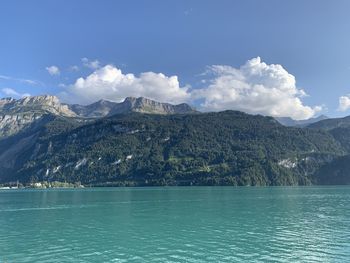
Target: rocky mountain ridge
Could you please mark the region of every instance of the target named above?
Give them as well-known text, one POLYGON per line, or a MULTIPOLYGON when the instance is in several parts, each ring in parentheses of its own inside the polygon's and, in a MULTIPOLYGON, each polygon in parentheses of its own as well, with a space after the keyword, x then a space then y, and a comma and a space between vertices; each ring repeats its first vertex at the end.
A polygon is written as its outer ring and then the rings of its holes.
POLYGON ((195 113, 196 111, 186 103, 175 105, 167 103, 163 103, 140 97, 141 98, 128 97, 123 102, 119 103, 105 100, 101 100, 95 103, 88 105, 80 105, 76 104, 72 105, 61 103, 56 96, 48 95, 43 95, 41 96, 25 97, 21 99, 6 98, 0 99, 0 138, 6 137, 15 134, 37 120, 41 118, 46 114, 52 114, 58 116, 77 118, 98 118, 110 116, 117 114, 123 114, 132 112, 136 112, 154 114, 182 114, 195 113))
POLYGON ((137 98, 133 97, 127 97, 124 101, 119 103, 106 100, 100 100, 96 102, 86 106, 77 104, 71 105, 67 105, 71 110, 81 117, 97 118, 102 117, 111 116, 117 114, 123 114, 132 112, 136 112, 152 114, 187 114, 197 112, 192 107, 185 103, 180 104, 176 105, 155 101, 147 98, 141 97, 137 98))
POLYGON ((56 96, 46 95, 40 96, 26 97, 17 100, 12 98, 6 98, 0 99, 0 138, 9 136, 14 134, 20 131, 31 124, 35 121, 41 118, 46 114, 50 114, 68 117, 76 117, 77 115, 72 111, 71 111, 67 105, 62 105, 56 96))

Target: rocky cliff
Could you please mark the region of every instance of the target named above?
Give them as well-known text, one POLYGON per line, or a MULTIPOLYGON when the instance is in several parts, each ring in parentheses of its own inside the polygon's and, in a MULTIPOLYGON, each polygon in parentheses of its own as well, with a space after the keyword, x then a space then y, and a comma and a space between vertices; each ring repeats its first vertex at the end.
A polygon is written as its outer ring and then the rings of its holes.
POLYGON ((123 114, 132 112, 136 112, 152 114, 187 114, 197 112, 192 107, 185 103, 174 105, 167 103, 163 103, 142 97, 137 98, 133 97, 127 97, 123 102, 119 103, 106 100, 101 100, 95 103, 86 106, 80 105, 67 105, 69 108, 71 110, 81 117, 85 117, 94 118, 110 116, 117 114, 123 114))
POLYGON ((44 95, 42 96, 26 97, 18 100, 9 98, 0 99, 0 138, 6 137, 14 134, 26 127, 46 114, 52 114, 56 115, 70 117, 74 117, 78 115, 72 111, 71 111, 67 105, 62 105, 57 97, 49 95, 44 95))

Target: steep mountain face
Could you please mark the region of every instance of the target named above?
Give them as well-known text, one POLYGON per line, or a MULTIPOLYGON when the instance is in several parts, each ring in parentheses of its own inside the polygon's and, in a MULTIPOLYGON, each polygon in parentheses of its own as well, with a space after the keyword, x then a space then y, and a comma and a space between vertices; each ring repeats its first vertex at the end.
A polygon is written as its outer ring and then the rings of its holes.
POLYGON ((345 116, 347 117, 339 118, 333 118, 324 120, 314 123, 311 124, 306 127, 314 129, 331 130, 337 128, 350 128, 350 116, 345 116))
POLYGON ((119 103, 109 101, 105 100, 101 100, 95 103, 86 106, 78 105, 68 105, 68 107, 80 117, 85 117, 96 118, 110 116, 117 114, 123 114, 132 112, 136 112, 152 114, 188 114, 196 112, 192 107, 185 103, 177 105, 167 104, 169 103, 163 103, 141 97, 137 98, 131 97, 127 97, 123 102, 119 103))
POLYGON ((70 105, 66 105, 79 116, 83 117, 94 118, 98 118, 113 115, 114 108, 119 104, 117 103, 105 100, 101 100, 99 101, 94 103, 86 106, 77 104, 70 105))
POLYGON ((17 99, 8 98, 0 99, 0 108, 1 114, 16 114, 26 112, 37 112, 41 113, 46 112, 58 115, 72 117, 76 115, 71 111, 69 109, 67 105, 62 105, 59 100, 56 96, 46 95, 41 96, 25 97, 21 99, 15 100, 17 99))
POLYGON ((92 185, 284 185, 310 184, 314 181, 312 176, 319 167, 335 158, 344 154, 344 150, 334 138, 326 132, 316 130, 285 127, 277 123, 272 117, 255 116, 233 111, 214 113, 166 115, 133 113, 115 115, 110 117, 87 122, 66 117, 48 116, 45 123, 35 123, 38 125, 0 142, 0 182, 17 181, 25 183, 40 181, 56 181, 79 182, 92 185))
POLYGON ((0 99, 0 138, 6 137, 14 134, 18 132, 27 127, 35 121, 41 118, 48 113, 61 116, 72 117, 77 115, 69 109, 68 106, 60 104, 60 103, 57 97, 48 95, 43 96, 27 97, 17 100, 9 98, 0 99))
MULTIPOLYGON (((58 135, 88 123, 90 120, 83 120, 75 118, 65 117, 49 114, 45 114, 40 118, 35 120, 24 129, 13 135, 0 140, 0 177, 4 180, 11 180, 11 176, 13 176, 13 172, 23 166, 23 162, 32 158, 32 154, 39 150, 41 146, 37 142, 43 139, 58 135), (37 147, 33 150, 33 146, 37 147)), ((50 149, 48 149, 49 153, 50 149)))
MULTIPOLYGON (((145 113, 164 114, 184 114, 195 113, 196 111, 191 107, 187 104, 183 103, 182 104, 174 105, 167 103, 163 103, 155 101, 145 98, 141 97, 137 98, 131 97, 127 97, 123 103, 124 104, 126 105, 121 108, 127 107, 126 108, 130 110, 128 111, 135 112, 145 113)), ((115 112, 118 113, 123 113, 121 112, 115 112)))
POLYGON ((305 127, 313 123, 328 119, 328 117, 324 115, 323 115, 305 120, 295 120, 289 117, 275 117, 276 120, 280 123, 285 126, 298 127, 305 127))
POLYGON ((315 184, 324 185, 350 185, 350 155, 345 155, 347 156, 342 156, 335 159, 331 162, 327 163, 320 168, 313 176, 315 184))
POLYGON ((335 160, 321 167, 314 176, 316 184, 350 184, 350 116, 342 118, 337 118, 324 120, 307 126, 309 129, 326 131, 333 136, 335 140, 337 140, 346 151, 347 155, 336 158, 335 160))
POLYGON ((346 116, 348 117, 341 118, 337 118, 324 120, 307 126, 307 128, 317 130, 321 130, 326 131, 332 135, 337 141, 339 141, 342 146, 350 153, 350 116, 346 116))
POLYGON ((0 99, 0 139, 15 134, 25 128, 29 127, 33 122, 42 118, 45 114, 49 114, 66 117, 91 118, 99 118, 109 116, 116 114, 123 114, 133 112, 137 112, 155 114, 184 114, 195 113, 196 111, 187 104, 174 105, 166 103, 162 103, 141 97, 139 98, 128 97, 123 102, 119 103, 103 100, 97 102, 86 106, 74 104, 75 105, 61 104, 57 97, 48 95, 27 97, 18 100, 9 98, 0 99))

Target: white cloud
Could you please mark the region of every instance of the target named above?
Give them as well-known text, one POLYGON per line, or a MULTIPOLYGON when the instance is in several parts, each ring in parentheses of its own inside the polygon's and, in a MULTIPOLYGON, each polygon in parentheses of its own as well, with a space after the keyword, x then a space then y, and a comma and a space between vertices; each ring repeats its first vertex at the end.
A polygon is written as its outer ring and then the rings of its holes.
POLYGON ((69 67, 69 71, 75 72, 79 71, 79 67, 77 65, 73 65, 69 67))
POLYGON ((4 75, 0 75, 0 80, 10 81, 14 81, 23 83, 35 86, 38 85, 42 85, 42 83, 36 80, 28 79, 18 78, 4 75))
POLYGON ((1 91, 5 96, 9 96, 17 98, 28 97, 31 95, 28 93, 20 93, 15 90, 11 88, 4 88, 1 91))
POLYGON ((20 80, 21 82, 31 85, 38 85, 38 82, 34 80, 27 79, 24 79, 20 80))
POLYGON ((84 66, 86 67, 94 70, 100 68, 100 62, 97 60, 89 60, 89 59, 85 57, 86 58, 82 58, 81 60, 83 65, 84 66))
MULTIPOLYGON (((72 85, 60 86, 65 90, 58 95, 66 102, 88 104, 104 98, 115 101, 122 101, 125 97, 132 96, 137 97, 141 96, 160 101, 173 103, 192 102, 201 109, 207 111, 217 111, 230 109, 242 111, 253 114, 260 114, 281 117, 291 117, 298 120, 309 118, 322 109, 321 105, 313 107, 304 104, 301 98, 307 96, 306 92, 296 86, 295 77, 284 69, 281 65, 275 64, 267 65, 258 57, 247 61, 244 65, 239 68, 222 65, 211 66, 200 82, 205 87, 189 90, 189 86, 180 86, 177 76, 167 76, 161 73, 145 72, 137 76, 133 74, 125 74, 118 68, 112 65, 107 65, 97 69, 85 78, 78 78, 72 85)), ((83 58, 83 63, 91 63, 88 59, 83 58)))
POLYGON ((12 78, 8 76, 2 75, 0 75, 0 79, 5 80, 11 80, 12 78))
POLYGON ((216 111, 229 109, 242 111, 254 114, 260 114, 274 116, 288 116, 297 119, 306 119, 311 117, 317 112, 321 110, 321 106, 312 107, 304 105, 300 98, 307 95, 303 90, 296 87, 295 77, 287 72, 281 65, 275 64, 269 65, 261 61, 260 56, 247 61, 244 65, 239 68, 228 66, 218 65, 210 67, 209 70, 215 77, 210 79, 207 87, 193 91, 192 96, 193 99, 202 101, 201 106, 204 110, 212 110, 216 111))
POLYGON ((349 109, 350 107, 350 94, 348 95, 347 95, 339 97, 339 102, 338 111, 345 111, 349 109))
POLYGON ((141 96, 156 100, 163 102, 178 103, 186 101, 190 98, 190 94, 188 91, 188 87, 180 87, 180 86, 177 76, 171 76, 169 77, 161 73, 147 72, 142 73, 138 76, 131 74, 125 74, 119 69, 112 65, 107 65, 98 69, 85 78, 80 78, 75 81, 75 83, 66 87, 65 92, 59 94, 63 101, 86 104, 94 102, 100 99, 107 99, 115 101, 121 101, 126 97, 130 96, 139 97, 141 96))
POLYGON ((60 69, 56 66, 53 65, 49 67, 46 67, 46 69, 50 75, 54 76, 55 75, 59 75, 60 73, 60 69))

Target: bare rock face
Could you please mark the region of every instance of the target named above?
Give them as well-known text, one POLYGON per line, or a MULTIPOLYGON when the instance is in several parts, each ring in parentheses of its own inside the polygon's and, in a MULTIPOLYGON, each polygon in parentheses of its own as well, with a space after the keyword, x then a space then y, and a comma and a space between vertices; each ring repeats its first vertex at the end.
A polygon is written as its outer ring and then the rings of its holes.
POLYGON ((77 115, 69 109, 67 105, 62 105, 59 101, 57 97, 49 95, 40 96, 26 97, 18 100, 9 98, 0 99, 0 138, 6 137, 14 134, 18 132, 32 123, 36 120, 40 119, 44 115, 49 113, 51 114, 69 117, 74 117, 77 115))
POLYGON ((86 106, 76 104, 72 105, 66 104, 61 104, 59 100, 56 96, 46 95, 27 97, 20 99, 6 98, 0 99, 0 139, 14 134, 27 127, 35 121, 40 119, 46 114, 50 114, 67 117, 94 118, 98 118, 110 116, 117 114, 125 114, 133 112, 152 114, 188 114, 197 112, 187 104, 183 103, 183 104, 174 105, 167 103, 163 103, 141 97, 137 98, 131 97, 127 97, 124 101, 119 103, 106 100, 102 100, 86 106))
POLYGON ((187 104, 183 103, 182 104, 174 105, 167 103, 163 103, 142 97, 137 98, 131 97, 127 97, 123 103, 128 105, 129 110, 131 111, 143 113, 164 114, 179 114, 194 113, 195 111, 194 109, 187 104))
POLYGON ((75 113, 71 111, 67 105, 62 105, 59 100, 56 96, 46 95, 38 96, 27 97, 17 100, 9 98, 0 99, 0 114, 14 114, 28 112, 50 113, 65 116, 72 117, 76 115, 75 113))
POLYGON ((119 103, 106 100, 101 100, 92 104, 84 106, 80 105, 69 105, 67 106, 79 116, 82 117, 96 118, 101 117, 111 116, 115 114, 123 114, 133 112, 145 113, 150 114, 183 114, 196 113, 197 111, 187 104, 183 103, 182 104, 174 105, 167 103, 163 103, 142 97, 137 98, 133 97, 127 97, 124 101, 119 103))
POLYGON ((12 114, 0 115, 0 138, 2 137, 6 137, 16 133, 22 129, 23 128, 30 124, 34 121, 41 118, 43 116, 39 114, 35 114, 27 113, 25 114, 12 114))

